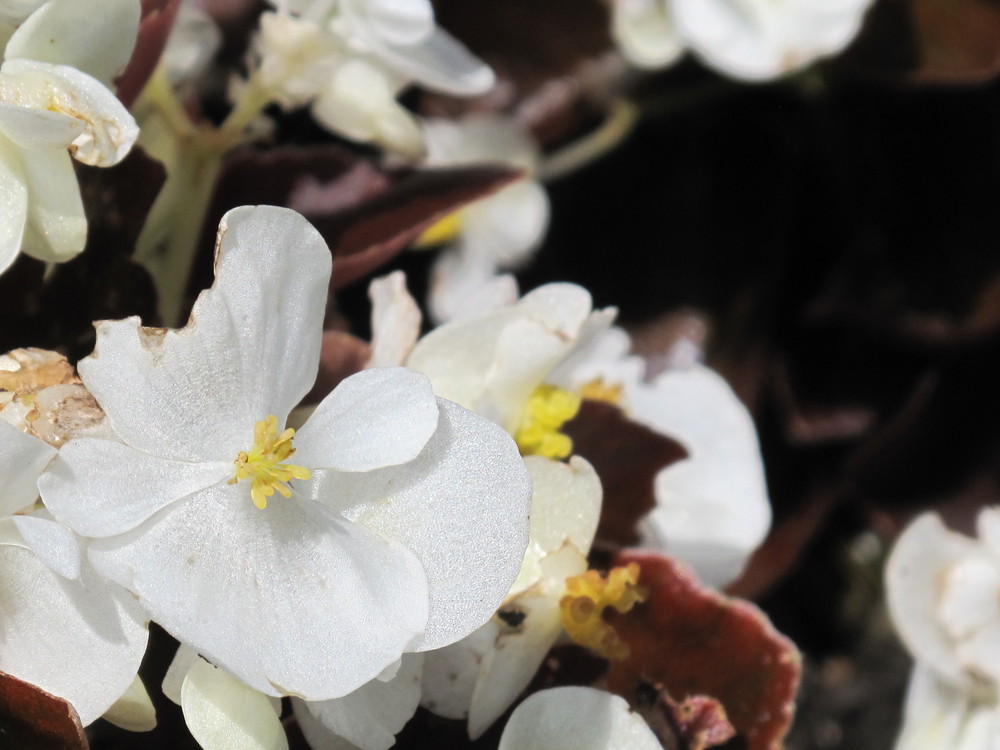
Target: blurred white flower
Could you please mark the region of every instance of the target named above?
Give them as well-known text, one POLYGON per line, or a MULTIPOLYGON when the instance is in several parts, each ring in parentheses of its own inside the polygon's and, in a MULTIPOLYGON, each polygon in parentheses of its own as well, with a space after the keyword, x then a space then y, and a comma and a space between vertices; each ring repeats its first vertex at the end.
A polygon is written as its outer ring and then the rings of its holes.
POLYGON ((947 530, 935 514, 925 514, 914 521, 897 540, 886 567, 887 600, 894 625, 915 660, 901 732, 896 745, 896 750, 994 750, 1000 737, 1000 708, 997 703, 1000 680, 1000 508, 983 508, 977 519, 978 540, 947 530))
POLYGON ((530 696, 514 710, 500 739, 498 750, 662 750, 662 745, 642 718, 631 710, 625 700, 616 695, 588 687, 561 687, 540 691, 530 696))
POLYGON ((261 83, 286 106, 301 106, 311 101, 313 114, 321 124, 351 139, 379 144, 409 155, 422 154, 424 138, 414 117, 395 100, 398 94, 412 83, 458 97, 485 93, 495 83, 492 71, 435 23, 430 0, 415 0, 405 3, 384 0, 270 0, 278 11, 264 13, 254 47, 259 60, 258 75, 261 83))
POLYGON ((55 262, 68 260, 83 249, 86 238, 86 219, 69 153, 86 165, 111 166, 125 157, 139 133, 135 121, 107 87, 128 60, 138 32, 139 0, 50 0, 27 18, 8 41, 0 74, 0 202, 6 219, 0 227, 0 271, 10 266, 20 250, 40 259, 55 262))
MULTIPOLYGON (((543 186, 534 176, 538 160, 538 148, 531 134, 510 118, 477 114, 459 121, 432 119, 423 122, 427 148, 426 166, 450 167, 494 163, 515 167, 524 171, 524 177, 493 195, 477 201, 440 221, 423 235, 422 244, 448 243, 433 267, 428 303, 432 317, 439 323, 474 315, 484 294, 490 297, 498 283, 497 270, 515 270, 527 261, 540 244, 548 227, 550 210, 548 196, 543 186)), ((499 302, 507 305, 517 300, 515 287, 512 297, 499 302)))
POLYGON ((282 430, 287 414, 310 389, 317 372, 331 262, 329 250, 317 232, 297 213, 272 206, 231 210, 220 225, 215 284, 198 298, 189 325, 181 330, 143 328, 137 318, 99 324, 96 352, 78 364, 84 383, 95 396, 120 442, 87 437, 69 442, 40 483, 44 501, 58 519, 91 541, 87 553, 96 570, 134 593, 153 619, 216 666, 265 695, 323 700, 344 696, 377 676, 404 653, 439 648, 472 632, 491 616, 517 574, 527 539, 530 484, 512 440, 494 425, 434 395, 424 376, 399 368, 366 370, 342 382, 316 409, 301 430, 282 430))
POLYGON ((833 55, 844 49, 856 36, 872 0, 616 0, 613 5, 613 35, 626 59, 639 66, 652 68, 670 65, 687 48, 706 64, 724 75, 751 81, 772 79, 801 69, 820 58, 833 55))

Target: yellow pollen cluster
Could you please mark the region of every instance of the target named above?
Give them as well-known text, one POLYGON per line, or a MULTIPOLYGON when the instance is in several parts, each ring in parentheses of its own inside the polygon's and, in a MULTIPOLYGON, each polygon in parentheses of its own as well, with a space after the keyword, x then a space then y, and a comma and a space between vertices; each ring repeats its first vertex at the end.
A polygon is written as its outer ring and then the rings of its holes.
POLYGON ((597 377, 592 380, 585 383, 580 387, 580 393, 583 399, 608 403, 613 405, 617 405, 621 403, 623 394, 623 386, 619 383, 606 384, 602 377, 597 377))
POLYGON ((279 435, 277 429, 277 418, 270 414, 265 420, 257 422, 254 427, 254 444, 249 453, 241 451, 234 462, 236 469, 235 474, 227 483, 234 484, 243 479, 251 478, 251 497, 255 506, 260 509, 266 508, 268 498, 277 492, 286 498, 291 498, 291 489, 287 483, 293 479, 309 479, 311 475, 310 471, 304 467, 282 463, 295 452, 292 442, 295 430, 291 428, 286 429, 279 435))
POLYGON ((612 607, 620 613, 628 612, 636 604, 646 600, 647 591, 638 585, 640 570, 638 563, 632 562, 626 566, 613 568, 605 578, 596 570, 589 570, 583 574, 566 578, 566 594, 560 601, 561 619, 564 630, 573 641, 608 659, 619 660, 629 658, 629 648, 610 624, 602 618, 606 607, 612 607))
POLYGON ((529 398, 521 424, 514 436, 522 455, 539 455, 554 459, 566 458, 571 454, 573 446, 571 438, 559 431, 562 426, 576 415, 579 410, 582 398, 577 394, 552 385, 544 384, 537 387, 529 398))

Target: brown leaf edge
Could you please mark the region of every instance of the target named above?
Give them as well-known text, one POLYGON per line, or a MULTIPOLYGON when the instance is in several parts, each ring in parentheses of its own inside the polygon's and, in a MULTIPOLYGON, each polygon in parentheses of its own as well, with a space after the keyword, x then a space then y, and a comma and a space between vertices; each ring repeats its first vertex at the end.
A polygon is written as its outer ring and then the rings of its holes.
POLYGON ((659 553, 624 551, 613 563, 619 567, 634 561, 641 566, 640 584, 649 589, 649 600, 626 615, 613 615, 611 622, 632 652, 628 659, 611 663, 608 674, 608 688, 634 703, 645 685, 660 685, 681 702, 692 696, 710 696, 721 703, 740 740, 748 750, 780 750, 793 720, 795 698, 801 675, 801 657, 793 642, 775 630, 766 615, 754 605, 701 586, 690 567, 659 553))
POLYGON ((0 671, 0 747, 36 750, 88 750, 89 744, 77 714, 69 702, 48 693, 36 686, 0 671))

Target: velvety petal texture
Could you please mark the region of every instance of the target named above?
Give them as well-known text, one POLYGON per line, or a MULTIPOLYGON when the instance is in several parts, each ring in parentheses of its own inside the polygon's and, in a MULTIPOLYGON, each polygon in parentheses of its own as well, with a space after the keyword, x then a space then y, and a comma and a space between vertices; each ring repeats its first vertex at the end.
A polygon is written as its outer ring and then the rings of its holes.
POLYGON ((641 717, 630 710, 624 699, 606 692, 587 687, 563 687, 540 691, 530 696, 514 710, 504 730, 498 750, 662 750, 662 746, 641 717))
POLYGON ((37 438, 22 432, 4 420, 0 419, 0 517, 10 515, 33 504, 38 496, 37 480, 42 471, 57 453, 55 449, 37 438))

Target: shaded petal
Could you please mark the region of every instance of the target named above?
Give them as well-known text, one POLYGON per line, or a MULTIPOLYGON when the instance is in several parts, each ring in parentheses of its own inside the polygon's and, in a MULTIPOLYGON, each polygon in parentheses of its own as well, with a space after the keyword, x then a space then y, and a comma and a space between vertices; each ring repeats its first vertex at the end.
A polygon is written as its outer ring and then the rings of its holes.
MULTIPOLYGON (((82 132, 68 145, 77 160, 93 166, 110 166, 119 162, 130 150, 138 135, 138 127, 130 114, 112 92, 99 81, 73 67, 21 59, 7 59, 0 68, 0 99, 6 102, 40 110, 45 110, 73 117, 83 124, 82 132)), ((47 143, 50 134, 42 140, 47 143)))
POLYGON ((625 700, 616 695, 585 687, 561 687, 541 691, 530 696, 516 708, 508 721, 500 740, 498 750, 662 750, 662 746, 640 716, 632 712, 625 700))
POLYGON ((83 121, 64 113, 44 109, 45 103, 40 98, 36 101, 30 98, 31 92, 11 86, 12 81, 5 81, 0 77, 6 96, 14 98, 20 103, 14 104, 0 101, 0 132, 23 149, 39 150, 52 149, 65 150, 85 130, 83 121))
POLYGON ((385 681, 374 679, 342 698, 329 701, 309 702, 293 699, 292 705, 300 726, 310 746, 317 748, 337 747, 337 737, 362 750, 386 750, 395 744, 395 737, 414 714, 419 704, 424 654, 404 654, 398 671, 392 679, 385 681))
POLYGON ((41 473, 56 454, 56 449, 40 440, 19 430, 0 418, 0 516, 8 516, 33 504, 38 496, 37 480, 41 473))
POLYGON ((79 369, 87 388, 94 394, 118 435, 133 447, 155 455, 182 460, 234 460, 238 451, 251 448, 254 424, 273 413, 281 424, 293 406, 307 393, 316 377, 331 263, 330 253, 323 239, 303 217, 288 209, 265 206, 237 208, 227 213, 220 224, 214 286, 200 295, 187 327, 176 331, 142 329, 137 318, 97 324, 98 338, 94 354, 80 362, 79 369))
POLYGON ((487 256, 498 266, 505 269, 516 268, 525 263, 540 244, 548 227, 550 215, 550 206, 547 192, 541 184, 533 180, 522 179, 486 199, 473 204, 464 212, 462 243, 464 252, 487 256))
POLYGON ((485 656, 494 648, 500 625, 496 618, 492 618, 478 629, 459 641, 443 648, 426 652, 422 682, 421 706, 443 718, 464 720, 468 718, 473 692, 479 676, 480 665, 485 656))
POLYGON ((427 586, 422 566, 408 550, 359 526, 341 521, 311 502, 275 497, 263 511, 253 506, 246 485, 216 485, 166 508, 126 535, 93 541, 88 554, 99 571, 131 590, 157 623, 212 662, 268 696, 295 695, 316 701, 340 697, 373 678, 399 657, 410 641, 423 630, 427 617, 427 586))
POLYGON ((5 543, 0 545, 0 566, 4 571, 0 578, 0 670, 32 683, 72 703, 84 725, 91 723, 107 710, 129 687, 137 672, 147 641, 145 618, 134 598, 122 589, 101 579, 87 566, 83 568, 81 581, 70 581, 49 570, 41 560, 26 548, 5 543))
POLYGON ((184 680, 190 670, 201 658, 195 650, 183 644, 179 644, 174 656, 162 681, 161 689, 165 697, 177 705, 181 705, 181 691, 184 680))
POLYGON ((707 367, 695 366, 689 369, 666 371, 650 387, 634 389, 629 411, 632 418, 682 443, 690 457, 664 468, 655 479, 657 506, 647 517, 645 531, 657 546, 693 565, 700 579, 712 586, 722 586, 738 575, 750 553, 762 542, 770 526, 771 513, 759 447, 753 420, 723 378, 707 367))
POLYGON ((363 472, 409 462, 418 455, 437 428, 438 418, 437 403, 426 376, 401 367, 365 370, 346 378, 321 402, 297 435, 295 462, 311 469, 333 469, 341 471, 363 472))
POLYGON ((110 87, 113 79, 125 66, 130 57, 137 38, 141 10, 139 0, 49 0, 22 24, 10 39, 5 49, 5 59, 24 58, 48 63, 68 65, 86 73, 110 87))
POLYGON ((288 744, 284 729, 267 696, 248 687, 218 668, 199 659, 188 672, 182 684, 181 701, 185 722, 192 735, 205 750, 233 750, 237 748, 251 750, 287 750, 288 744))
POLYGON ((137 675, 128 689, 101 717, 120 728, 133 732, 149 732, 156 728, 157 724, 155 708, 141 678, 137 675))
POLYGON ((618 0, 613 4, 612 33, 615 41, 625 58, 634 65, 645 68, 665 67, 677 60, 684 51, 684 42, 674 22, 669 0, 618 0))
POLYGON ((20 251, 28 212, 28 190, 26 178, 20 160, 20 148, 4 136, 0 125, 0 214, 5 218, 0 223, 0 272, 6 270, 14 261, 20 251))
POLYGON ((42 562, 59 575, 70 580, 78 580, 81 576, 82 553, 77 538, 69 529, 39 514, 12 516, 10 519, 26 544, 42 562))
POLYGON ((365 24, 375 35, 386 42, 405 45, 417 43, 431 34, 434 28, 434 12, 429 0, 359 0, 345 0, 342 4, 343 12, 357 16, 358 21, 365 24))
POLYGON ((465 46, 441 28, 435 28, 431 35, 417 44, 407 46, 389 43, 379 47, 378 52, 382 59, 401 74, 425 87, 447 94, 459 96, 472 96, 485 93, 495 85, 496 79, 492 69, 468 50, 465 46))
POLYGON ((420 335, 421 315, 418 305, 407 290, 405 274, 400 270, 371 281, 368 292, 372 307, 372 317, 371 356, 366 366, 370 368, 403 365, 420 335))
POLYGON ((935 514, 924 514, 916 519, 899 537, 887 562, 885 570, 886 596, 889 612, 899 635, 915 658, 933 668, 939 676, 955 686, 967 687, 970 681, 957 657, 953 644, 939 616, 939 604, 945 573, 951 565, 967 557, 979 554, 978 545, 964 536, 948 531, 935 514))
POLYGON ((79 534, 90 537, 104 537, 122 533, 134 528, 162 508, 227 478, 233 474, 233 463, 213 462, 191 463, 159 458, 137 450, 119 442, 97 438, 81 438, 67 443, 50 469, 38 482, 46 506, 60 522, 66 524, 79 534))
POLYGON ((87 223, 76 175, 69 154, 63 149, 46 149, 35 151, 25 150, 21 156, 30 194, 27 220, 22 251, 45 262, 62 262, 74 257, 84 249, 87 236, 87 223))
POLYGON ((415 652, 438 648, 464 637, 488 620, 501 602, 517 574, 527 542, 530 491, 530 480, 512 439, 497 426, 441 398, 438 429, 418 458, 405 465, 362 474, 322 472, 310 483, 320 499, 339 499, 345 516, 410 549, 425 566, 430 594, 430 612, 426 629, 407 649, 415 652))
POLYGON ((1000 622, 1000 602, 997 597, 1000 590, 1000 567, 995 560, 985 557, 976 557, 961 560, 951 565, 945 573, 940 597, 939 610, 941 620, 956 639, 963 638, 994 621, 1000 622))
MULTIPOLYGON (((918 661, 914 666, 907 691, 902 725, 895 746, 895 750, 918 750, 959 748, 959 739, 973 703, 965 691, 941 682, 932 669, 918 661)), ((982 745, 974 750, 984 750, 988 746, 982 745)))

